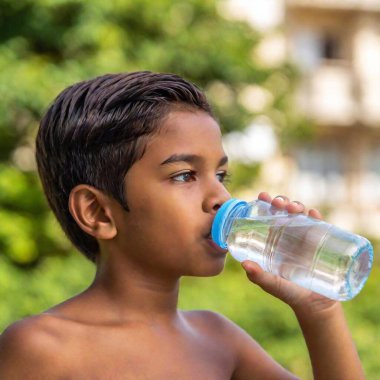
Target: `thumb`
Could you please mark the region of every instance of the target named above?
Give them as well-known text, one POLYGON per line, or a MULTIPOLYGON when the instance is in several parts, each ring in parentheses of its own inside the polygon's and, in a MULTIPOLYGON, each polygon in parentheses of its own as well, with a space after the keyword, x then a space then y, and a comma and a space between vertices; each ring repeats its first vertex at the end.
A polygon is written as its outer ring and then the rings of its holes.
POLYGON ((264 271, 257 263, 250 261, 243 261, 242 266, 246 272, 248 279, 252 282, 257 285, 266 292, 279 299, 287 303, 291 302, 296 298, 299 291, 299 287, 280 277, 264 271))
POLYGON ((241 264, 246 272, 248 279, 266 292, 286 303, 294 309, 300 305, 305 305, 305 301, 309 303, 309 307, 320 310, 328 307, 337 302, 315 293, 310 290, 305 289, 281 277, 264 271, 257 263, 246 260, 241 264))
POLYGON ((279 280, 282 280, 277 276, 273 276, 275 275, 265 272, 260 266, 260 265, 254 262, 246 260, 247 261, 242 262, 242 266, 246 272, 248 279, 252 282, 256 284, 260 287, 265 291, 276 296, 280 287, 279 280))

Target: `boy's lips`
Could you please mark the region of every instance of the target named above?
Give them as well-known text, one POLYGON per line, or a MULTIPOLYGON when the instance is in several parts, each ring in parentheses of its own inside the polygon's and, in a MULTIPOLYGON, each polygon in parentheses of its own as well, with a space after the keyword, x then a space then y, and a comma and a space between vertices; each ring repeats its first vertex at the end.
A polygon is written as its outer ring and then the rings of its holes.
POLYGON ((213 241, 211 238, 211 237, 206 239, 207 243, 216 251, 219 253, 223 254, 223 255, 227 254, 228 250, 222 248, 213 241))
POLYGON ((226 254, 229 251, 227 250, 222 248, 217 244, 213 241, 211 234, 211 230, 204 236, 208 244, 216 251, 218 251, 218 253, 226 254))

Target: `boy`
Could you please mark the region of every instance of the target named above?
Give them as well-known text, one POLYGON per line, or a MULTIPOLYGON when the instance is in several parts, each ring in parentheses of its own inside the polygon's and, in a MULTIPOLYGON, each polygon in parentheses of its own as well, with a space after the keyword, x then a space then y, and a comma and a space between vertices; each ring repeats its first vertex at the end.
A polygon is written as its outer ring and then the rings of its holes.
MULTIPOLYGON (((217 247, 210 238, 211 225, 218 209, 230 196, 223 184, 227 171, 227 159, 222 147, 220 129, 202 92, 194 85, 175 75, 138 72, 107 75, 73 85, 61 93, 47 112, 41 123, 36 142, 36 155, 39 173, 49 203, 66 234, 78 249, 97 265, 96 277, 89 288, 75 297, 40 314, 15 323, 4 332, 0 340, 0 379, 216 379, 295 379, 295 377, 269 357, 252 338, 226 318, 208 311, 181 311, 177 309, 180 276, 211 276, 219 274, 223 269, 226 251, 217 247)), ((308 291, 263 271, 257 264, 246 262, 242 264, 250 280, 292 307, 303 331, 309 350, 316 379, 362 379, 363 375, 360 362, 348 330, 340 304, 308 291)), ((272 200, 268 194, 262 193, 260 198, 292 212, 304 212, 304 206, 280 196, 272 200)), ((320 217, 318 211, 310 210, 309 215, 320 217)))

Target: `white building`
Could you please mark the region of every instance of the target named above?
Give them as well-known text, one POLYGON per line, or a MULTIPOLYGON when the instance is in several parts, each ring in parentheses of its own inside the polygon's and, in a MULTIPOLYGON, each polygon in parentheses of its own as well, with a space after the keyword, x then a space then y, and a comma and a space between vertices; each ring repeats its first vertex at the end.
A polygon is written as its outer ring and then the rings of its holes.
POLYGON ((285 10, 285 25, 289 54, 300 67, 303 77, 298 96, 298 105, 317 125, 316 140, 295 149, 292 155, 295 161, 295 169, 292 174, 292 193, 301 199, 322 206, 327 206, 332 212, 330 218, 341 225, 373 235, 380 236, 380 0, 287 0, 285 10))
POLYGON ((300 67, 302 78, 295 106, 313 120, 316 126, 316 137, 311 141, 292 148, 286 157, 280 152, 263 162, 262 176, 258 189, 267 189, 273 193, 286 193, 308 205, 328 211, 328 220, 343 227, 374 236, 380 237, 380 0, 285 0, 282 4, 282 12, 275 11, 283 15, 284 35, 268 38, 269 43, 263 44, 262 55, 267 62, 278 59, 282 39, 285 53, 300 67))

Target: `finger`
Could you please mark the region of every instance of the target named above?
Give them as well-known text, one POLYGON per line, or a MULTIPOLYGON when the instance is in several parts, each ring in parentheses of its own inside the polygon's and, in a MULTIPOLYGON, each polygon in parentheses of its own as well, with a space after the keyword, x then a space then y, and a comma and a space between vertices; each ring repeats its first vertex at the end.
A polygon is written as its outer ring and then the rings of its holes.
POLYGON ((318 210, 314 209, 310 209, 308 214, 309 216, 314 218, 317 219, 321 220, 322 219, 322 215, 318 210))
POLYGON ((286 208, 289 213, 297 214, 298 213, 304 213, 305 211, 305 207, 301 202, 295 201, 293 201, 289 203, 286 208))
POLYGON ((297 285, 279 277, 272 274, 264 271, 257 263, 247 260, 242 263, 242 266, 246 271, 248 279, 255 284, 268 293, 280 299, 286 303, 290 305, 296 305, 302 294, 300 293, 311 292, 304 289, 300 292, 301 288, 297 285))
POLYGON ((266 202, 270 203, 272 201, 272 197, 270 196, 268 192, 260 192, 258 196, 258 200, 259 199, 266 202))
POLYGON ((286 208, 286 207, 289 203, 290 202, 288 197, 281 195, 279 195, 274 198, 272 202, 272 205, 277 208, 282 209, 286 208))

